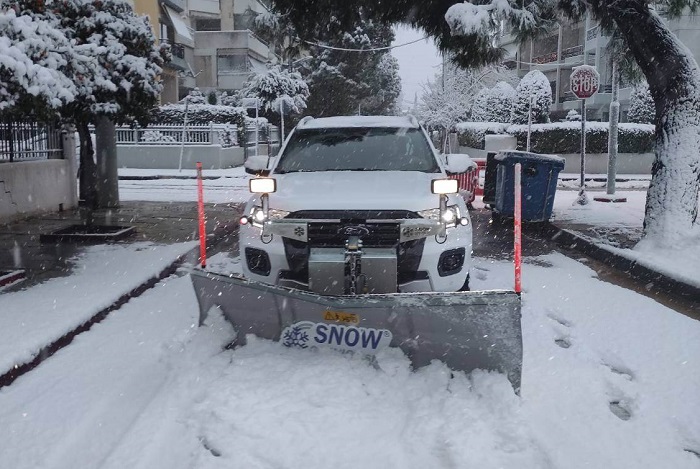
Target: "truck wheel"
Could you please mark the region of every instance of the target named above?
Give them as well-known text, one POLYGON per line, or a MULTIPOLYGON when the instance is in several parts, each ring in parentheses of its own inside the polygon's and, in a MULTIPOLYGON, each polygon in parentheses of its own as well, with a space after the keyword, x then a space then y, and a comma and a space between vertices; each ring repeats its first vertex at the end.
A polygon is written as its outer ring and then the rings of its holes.
POLYGON ((468 274, 463 285, 459 290, 460 292, 470 291, 469 283, 470 279, 470 275, 468 274))

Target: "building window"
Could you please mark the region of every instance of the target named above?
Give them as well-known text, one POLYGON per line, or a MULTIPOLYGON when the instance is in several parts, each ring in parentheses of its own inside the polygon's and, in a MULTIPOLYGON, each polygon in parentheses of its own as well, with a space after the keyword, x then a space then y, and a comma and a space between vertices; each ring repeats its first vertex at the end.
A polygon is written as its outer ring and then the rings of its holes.
POLYGON ((221 31, 221 18, 215 19, 202 18, 198 18, 194 20, 194 25, 195 31, 221 31))
POLYGON ((161 41, 165 42, 169 42, 170 37, 168 33, 168 29, 167 25, 161 22, 159 23, 160 27, 160 37, 161 41))
POLYGON ((219 73, 236 73, 247 72, 251 69, 247 55, 222 55, 217 57, 217 68, 219 73))
POLYGON ((243 14, 234 14, 234 30, 254 30, 254 21, 256 13, 252 12, 248 13, 243 14))

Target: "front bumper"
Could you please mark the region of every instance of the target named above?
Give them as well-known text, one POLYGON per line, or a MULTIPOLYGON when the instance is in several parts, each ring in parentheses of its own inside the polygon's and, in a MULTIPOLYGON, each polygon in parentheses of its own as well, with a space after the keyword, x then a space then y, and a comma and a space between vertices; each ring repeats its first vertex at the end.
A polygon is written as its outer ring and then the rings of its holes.
MULTIPOLYGON (((345 232, 352 234, 354 229, 363 239, 363 255, 369 258, 382 258, 388 261, 387 250, 395 252, 394 268, 390 261, 382 267, 388 276, 396 278, 397 292, 445 291, 458 291, 464 284, 471 266, 472 231, 471 224, 465 226, 459 225, 447 229, 443 238, 439 223, 420 218, 415 219, 366 220, 362 223, 350 223, 339 220, 299 219, 266 221, 264 228, 250 225, 240 226, 240 250, 244 274, 253 280, 305 290, 309 289, 309 260, 313 252, 317 259, 325 255, 336 255, 336 264, 344 245, 345 232), (251 249, 264 250, 269 260, 269 275, 264 275, 249 263, 245 253, 251 249), (441 256, 454 254, 457 250, 463 255, 454 255, 452 261, 461 260, 460 268, 444 269, 444 259, 441 269, 441 256), (362 228, 366 228, 368 232, 362 232, 362 228)), ((328 270, 330 276, 341 276, 337 264, 334 273, 328 270)), ((314 264, 314 273, 310 276, 318 278, 318 266, 323 264, 314 264)), ((337 279, 328 279, 332 283, 337 279)))

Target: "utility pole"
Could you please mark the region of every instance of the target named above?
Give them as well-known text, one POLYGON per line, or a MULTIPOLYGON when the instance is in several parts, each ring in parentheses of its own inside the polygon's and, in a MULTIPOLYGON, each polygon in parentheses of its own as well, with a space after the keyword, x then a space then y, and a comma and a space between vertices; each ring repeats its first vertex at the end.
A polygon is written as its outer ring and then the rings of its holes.
POLYGON ((616 160, 618 148, 618 127, 620 108, 620 104, 618 99, 619 87, 619 68, 617 60, 613 57, 612 64, 612 84, 611 101, 609 109, 609 125, 608 148, 608 163, 607 180, 606 195, 594 197, 594 200, 606 202, 627 202, 626 197, 618 196, 615 195, 616 187, 616 160))

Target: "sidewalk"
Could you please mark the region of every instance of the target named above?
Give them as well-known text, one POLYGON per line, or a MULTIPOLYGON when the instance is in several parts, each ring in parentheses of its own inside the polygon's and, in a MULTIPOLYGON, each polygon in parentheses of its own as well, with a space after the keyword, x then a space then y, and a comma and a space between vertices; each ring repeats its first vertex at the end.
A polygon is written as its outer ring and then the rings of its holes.
MULTIPOLYGON (((184 261, 197 262, 197 206, 192 203, 123 202, 121 209, 97 212, 94 217, 97 223, 135 226, 137 234, 123 240, 106 244, 40 243, 39 235, 81 222, 81 214, 78 210, 57 214, 46 214, 7 224, 0 224, 0 271, 23 269, 27 278, 16 285, 0 291, 0 378, 16 368, 55 352, 54 344, 72 337, 79 328, 85 328, 102 319, 107 313, 173 273, 184 261)), ((238 206, 234 204, 207 205, 207 232, 230 249, 234 241, 235 217, 238 206)))
POLYGON ((673 246, 649 246, 644 244, 638 244, 641 238, 646 197, 646 191, 642 190, 619 191, 618 195, 624 195, 628 200, 624 203, 609 203, 593 201, 593 196, 599 192, 588 191, 590 202, 587 206, 580 206, 574 203, 578 192, 574 190, 565 190, 559 189, 556 193, 553 219, 551 223, 550 235, 562 246, 576 249, 592 257, 645 282, 654 283, 689 299, 695 298, 700 301, 700 226, 697 238, 688 240, 681 245, 673 246))

